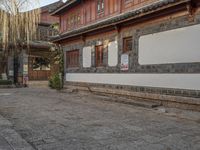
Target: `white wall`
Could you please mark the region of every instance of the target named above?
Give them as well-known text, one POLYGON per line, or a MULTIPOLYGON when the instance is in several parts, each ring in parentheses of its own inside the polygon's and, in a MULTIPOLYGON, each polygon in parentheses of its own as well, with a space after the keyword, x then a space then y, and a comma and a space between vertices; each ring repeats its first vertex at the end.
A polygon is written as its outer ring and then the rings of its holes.
POLYGON ((116 41, 112 41, 114 42, 110 42, 108 45, 108 65, 111 66, 117 66, 118 62, 118 42, 116 41))
POLYGON ((66 76, 66 81, 77 82, 97 83, 108 84, 126 85, 137 86, 159 87, 168 88, 187 89, 200 90, 200 74, 127 74, 122 74, 116 73, 116 74, 96 73, 67 73, 66 76))
POLYGON ((91 60, 92 46, 88 46, 90 47, 84 47, 83 50, 83 67, 86 68, 91 67, 91 60))
POLYGON ((195 25, 187 27, 168 31, 142 36, 141 36, 139 40, 139 64, 143 65, 150 64, 156 64, 177 63, 183 63, 196 62, 200 62, 200 25, 195 25))

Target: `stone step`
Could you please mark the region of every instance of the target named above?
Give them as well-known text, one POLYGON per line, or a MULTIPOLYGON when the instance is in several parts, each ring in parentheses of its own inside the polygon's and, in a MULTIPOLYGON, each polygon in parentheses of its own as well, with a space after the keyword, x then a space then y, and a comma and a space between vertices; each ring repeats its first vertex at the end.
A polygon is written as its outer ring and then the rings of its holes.
POLYGON ((29 87, 37 88, 37 87, 41 88, 39 87, 48 87, 48 83, 49 85, 48 81, 29 81, 28 84, 29 87))
POLYGON ((145 99, 133 98, 135 99, 131 98, 123 97, 119 96, 121 97, 117 96, 119 97, 111 96, 104 96, 104 93, 102 97, 102 93, 96 93, 94 94, 98 94, 103 100, 108 101, 120 103, 131 105, 142 107, 149 108, 154 108, 162 105, 158 102, 148 101, 150 100, 145 101, 145 99))
MULTIPOLYGON (((120 96, 116 96, 104 93, 98 92, 93 92, 94 94, 98 95, 98 97, 106 101, 108 101, 120 103, 132 105, 141 107, 150 108, 154 108, 162 105, 158 102, 154 102, 148 100, 146 102, 145 99, 136 98, 132 99, 134 98, 129 98, 125 96, 124 97, 120 96)), ((65 86, 64 91, 68 93, 72 93, 80 91, 88 91, 92 92, 92 91, 91 91, 86 87, 69 86, 65 86)))
POLYGON ((15 88, 17 86, 13 85, 0 85, 0 89, 9 88, 15 88))
MULTIPOLYGON (((147 102, 149 103, 154 102, 158 103, 155 106, 153 105, 149 107, 154 107, 158 104, 162 104, 162 105, 167 107, 178 108, 188 110, 196 111, 200 111, 200 99, 198 98, 191 97, 187 97, 168 95, 158 94, 154 93, 138 92, 131 91, 127 90, 117 89, 108 88, 95 86, 87 86, 69 85, 65 85, 65 88, 68 89, 74 89, 71 91, 87 91, 93 93, 104 95, 110 95, 118 97, 127 97, 131 99, 134 99, 130 102, 128 101, 123 102, 126 103, 135 103, 135 105, 142 105, 146 105, 145 103, 147 102), (139 104, 137 102, 138 101, 140 101, 140 104, 139 104), (144 104, 141 104, 143 101, 144 101, 144 104), (134 100, 136 100, 136 102, 134 102, 133 101, 134 100)), ((117 101, 119 100, 114 100, 117 101)))

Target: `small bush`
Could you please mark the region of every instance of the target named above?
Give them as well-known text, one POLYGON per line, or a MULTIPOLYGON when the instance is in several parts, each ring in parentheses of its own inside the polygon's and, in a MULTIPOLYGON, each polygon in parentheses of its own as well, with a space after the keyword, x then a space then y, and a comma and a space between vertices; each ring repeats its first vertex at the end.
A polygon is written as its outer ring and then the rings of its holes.
POLYGON ((0 80, 0 85, 12 85, 12 81, 8 80, 0 80))
POLYGON ((61 90, 62 88, 62 79, 61 79, 59 74, 58 73, 50 77, 49 82, 49 87, 53 88, 54 89, 61 90))

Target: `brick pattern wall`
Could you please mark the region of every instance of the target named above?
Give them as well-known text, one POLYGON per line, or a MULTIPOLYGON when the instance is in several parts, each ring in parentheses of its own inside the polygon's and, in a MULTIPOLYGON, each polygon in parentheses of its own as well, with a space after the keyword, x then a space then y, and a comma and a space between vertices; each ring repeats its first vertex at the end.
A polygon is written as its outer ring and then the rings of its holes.
POLYGON ((190 22, 187 16, 185 16, 170 20, 171 21, 166 21, 155 24, 150 25, 148 24, 142 28, 138 27, 133 27, 123 30, 119 33, 115 32, 109 34, 105 34, 102 36, 95 37, 91 39, 86 39, 85 43, 82 41, 74 43, 70 45, 64 45, 64 49, 65 51, 69 51, 75 49, 79 49, 80 51, 80 68, 72 69, 68 69, 67 72, 75 72, 80 73, 84 72, 91 73, 116 73, 124 72, 120 70, 120 59, 123 52, 122 53, 123 45, 123 38, 132 36, 134 41, 133 42, 133 50, 129 52, 129 61, 130 59, 128 73, 200 73, 200 64, 199 62, 195 63, 183 63, 169 64, 147 65, 140 65, 138 62, 138 55, 139 37, 143 35, 151 34, 178 28, 196 24, 200 24, 200 14, 199 14, 194 17, 194 22, 190 22), (105 44, 107 44, 107 41, 114 41, 115 39, 116 37, 118 40, 119 52, 119 56, 118 61, 119 63, 117 67, 109 67, 108 65, 108 61, 107 46, 104 50, 104 67, 98 68, 95 67, 95 53, 93 50, 92 55, 92 68, 83 68, 82 65, 82 51, 83 47, 96 45, 97 41, 101 41, 105 44))
MULTIPOLYGON (((147 65, 140 65, 138 62, 138 54, 139 40, 140 36, 165 31, 182 27, 190 26, 191 25, 200 24, 200 14, 196 14, 192 20, 186 15, 181 16, 171 19, 164 20, 157 23, 147 24, 140 26, 140 25, 127 28, 122 30, 118 34, 116 31, 111 33, 98 36, 89 39, 86 38, 85 42, 81 41, 78 41, 74 43, 64 45, 64 51, 69 51, 73 49, 80 49, 80 68, 74 68, 67 69, 65 66, 65 72, 68 73, 120 73, 124 72, 120 70, 120 61, 122 53, 123 43, 123 38, 133 36, 133 50, 129 52, 129 70, 124 73, 200 73, 200 62, 192 63, 179 63, 169 64, 147 65), (119 52, 118 65, 115 67, 108 67, 108 51, 105 47, 104 54, 104 67, 98 68, 95 67, 95 53, 96 52, 92 51, 92 68, 83 68, 82 57, 82 51, 83 47, 88 46, 96 45, 97 42, 100 41, 107 44, 107 41, 113 41, 116 39, 118 40, 119 52)), ((144 92, 164 94, 170 95, 174 95, 190 97, 200 97, 200 91, 189 90, 175 89, 158 88, 144 87, 123 86, 117 85, 119 86, 111 85, 101 85, 104 86, 108 86, 114 88, 120 89, 124 89, 128 88, 130 90, 138 92, 144 92)))

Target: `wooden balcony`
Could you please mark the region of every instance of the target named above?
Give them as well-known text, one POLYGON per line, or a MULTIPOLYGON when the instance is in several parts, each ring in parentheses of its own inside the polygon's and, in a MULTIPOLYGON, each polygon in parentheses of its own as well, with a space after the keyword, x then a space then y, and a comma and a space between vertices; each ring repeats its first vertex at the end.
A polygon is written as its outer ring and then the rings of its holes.
POLYGON ((122 1, 116 0, 106 0, 104 1, 105 3, 104 11, 100 13, 97 12, 96 7, 97 6, 96 1, 90 1, 88 0, 83 3, 76 6, 62 16, 61 17, 61 28, 60 32, 63 33, 67 31, 71 31, 79 28, 85 26, 95 23, 99 21, 104 20, 108 18, 113 17, 122 13, 123 13, 137 9, 155 2, 160 0, 120 0, 122 1), (76 22, 78 21, 74 21, 73 23, 70 23, 73 22, 70 17, 77 12, 80 12, 80 16, 79 17, 81 18, 79 23, 76 22), (68 21, 72 21, 69 23, 68 22, 68 21))

